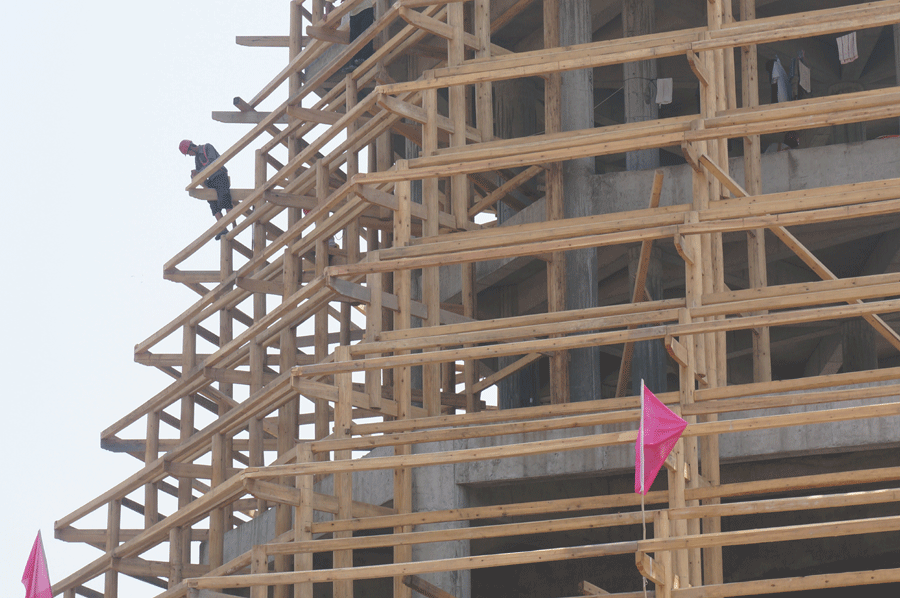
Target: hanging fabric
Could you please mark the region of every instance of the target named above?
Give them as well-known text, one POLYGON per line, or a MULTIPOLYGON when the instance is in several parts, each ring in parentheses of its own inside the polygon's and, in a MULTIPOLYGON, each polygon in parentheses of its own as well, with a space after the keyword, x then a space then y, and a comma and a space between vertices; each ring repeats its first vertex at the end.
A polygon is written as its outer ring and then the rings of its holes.
POLYGON ((772 71, 772 83, 777 85, 777 99, 779 103, 790 101, 791 97, 789 87, 789 77, 782 64, 779 57, 776 57, 772 71))
POLYGON ((838 48, 840 63, 845 64, 855 61, 858 57, 856 35, 855 31, 837 39, 838 48))
POLYGON ((656 84, 657 88, 656 103, 660 105, 672 104, 673 78, 663 78, 661 79, 657 79, 656 84))

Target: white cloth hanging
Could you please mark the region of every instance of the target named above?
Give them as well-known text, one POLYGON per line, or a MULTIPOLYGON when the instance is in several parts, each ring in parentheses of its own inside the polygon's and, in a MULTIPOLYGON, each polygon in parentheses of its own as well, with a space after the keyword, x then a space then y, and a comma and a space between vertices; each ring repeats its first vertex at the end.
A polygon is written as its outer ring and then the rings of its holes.
POLYGON ((837 39, 838 48, 840 63, 845 64, 855 61, 858 57, 857 43, 856 38, 856 31, 838 38, 837 39))
POLYGON ((672 100, 673 82, 672 78, 656 79, 657 92, 656 97, 656 103, 660 105, 671 104, 672 100))

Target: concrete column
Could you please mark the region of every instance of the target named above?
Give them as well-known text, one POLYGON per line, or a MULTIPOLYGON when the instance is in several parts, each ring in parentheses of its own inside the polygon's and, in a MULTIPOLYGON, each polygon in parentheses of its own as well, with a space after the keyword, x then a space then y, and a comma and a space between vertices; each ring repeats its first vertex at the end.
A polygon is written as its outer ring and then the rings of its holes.
MULTIPOLYGON (((563 131, 583 130, 593 128, 593 89, 592 70, 587 69, 563 73, 561 88, 561 126, 563 131)), ((576 309, 596 307, 598 300, 597 260, 595 249, 566 252, 566 309, 576 309)), ((563 162, 564 192, 564 213, 566 218, 586 216, 592 213, 592 189, 591 182, 594 171, 594 161, 592 157, 563 162)), ((599 348, 569 350, 570 401, 596 400, 600 398, 601 379, 599 369, 599 348)), ((560 3, 560 46, 566 46, 590 42, 592 37, 590 2, 586 0, 567 0, 560 3)))
MULTIPOLYGON (((537 118, 536 91, 533 85, 525 80, 516 79, 494 83, 494 90, 493 116, 495 135, 501 138, 508 139, 529 137, 537 132, 537 118)), ((530 406, 537 403, 538 380, 538 363, 532 363, 498 382, 498 408, 506 409, 530 406)), ((499 292, 499 311, 501 317, 519 316, 515 285, 501 288, 499 292)), ((499 223, 503 223, 516 213, 514 209, 501 202, 497 207, 499 223)), ((503 368, 513 363, 518 357, 500 357, 498 367, 503 368)))
POLYGON ((878 360, 875 348, 877 339, 875 331, 870 324, 860 318, 842 321, 842 330, 843 371, 848 372, 869 370, 878 368, 878 360))
MULTIPOLYGON (((457 483, 456 467, 467 467, 467 464, 454 465, 447 465, 417 468, 413 471, 412 494, 412 511, 426 511, 464 508, 468 506, 465 489, 457 483)), ((439 560, 470 556, 469 541, 448 542, 417 544, 412 547, 412 561, 439 560)), ((460 570, 426 574, 422 578, 440 588, 456 598, 471 598, 471 579, 469 570, 460 570)), ((459 440, 444 443, 414 446, 414 454, 437 451, 460 450, 466 447, 466 441, 459 440)), ((467 527, 467 522, 455 522, 451 523, 417 525, 416 530, 421 531, 467 527)), ((415 597, 421 596, 414 592, 415 597)))
MULTIPOLYGON (((625 115, 627 123, 658 119, 658 106, 655 101, 657 70, 655 59, 623 64, 625 115)), ((641 378, 645 380, 648 388, 662 392, 666 390, 666 356, 663 343, 659 340, 635 343, 631 372, 631 382, 632 394, 639 394, 641 378)), ((622 0, 623 37, 627 37, 655 33, 655 8, 653 0, 622 0)), ((660 165, 658 148, 626 153, 626 167, 627 171, 655 169, 660 165)), ((658 252, 654 251, 650 261, 646 285, 653 299, 661 299, 661 262, 658 252)), ((630 256, 629 273, 633 280, 639 254, 635 252, 630 256)))
MULTIPOLYGON (((658 119, 658 106, 655 102, 657 70, 655 59, 623 64, 624 90, 624 102, 626 122, 637 122, 658 119)), ((655 28, 655 9, 653 0, 623 0, 622 7, 623 37, 629 37, 653 33, 655 28)), ((659 149, 651 149, 626 153, 626 167, 627 171, 651 169, 659 167, 659 149)))

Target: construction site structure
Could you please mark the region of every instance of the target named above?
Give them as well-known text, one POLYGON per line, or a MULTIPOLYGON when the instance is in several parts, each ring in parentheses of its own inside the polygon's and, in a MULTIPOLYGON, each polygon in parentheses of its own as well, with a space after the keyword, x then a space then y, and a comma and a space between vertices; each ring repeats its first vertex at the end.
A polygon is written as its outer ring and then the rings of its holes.
POLYGON ((900 594, 900 272, 900 1, 811 0, 362 0, 289 2, 289 36, 238 37, 238 44, 289 47, 289 62, 262 90, 213 118, 253 126, 187 187, 200 201, 216 197, 201 182, 241 152, 255 152, 254 188, 233 190, 237 207, 164 264, 164 277, 197 292, 198 300, 135 347, 135 360, 169 375, 172 383, 102 431, 101 446, 138 458, 137 472, 55 523, 56 538, 96 546, 99 556, 53 586, 54 595, 116 598, 123 574, 146 582, 161 597, 551 598, 606 595, 690 598, 788 594, 894 596, 900 594), (689 424, 645 498, 633 488, 641 380, 689 424), (218 264, 203 264, 198 251, 218 242, 218 264), (269 113, 256 109, 274 93, 287 98, 269 113))

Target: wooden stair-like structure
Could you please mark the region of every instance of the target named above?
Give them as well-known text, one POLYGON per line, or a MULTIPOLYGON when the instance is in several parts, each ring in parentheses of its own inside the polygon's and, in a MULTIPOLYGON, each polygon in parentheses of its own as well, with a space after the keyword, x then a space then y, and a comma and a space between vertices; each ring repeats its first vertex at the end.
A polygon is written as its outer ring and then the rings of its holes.
MULTIPOLYGON (((392 596, 452 596, 421 577, 429 573, 631 555, 658 595, 682 598, 765 594, 834 587, 900 583, 900 566, 888 568, 726 582, 722 547, 900 531, 900 515, 836 519, 817 523, 722 531, 725 518, 898 503, 900 499, 900 460, 893 466, 725 483, 720 478, 719 437, 743 432, 900 416, 900 367, 772 381, 768 330, 802 323, 864 318, 894 351, 900 350, 900 337, 885 317, 900 310, 900 273, 837 278, 789 229, 900 213, 900 179, 891 179, 762 195, 760 135, 900 117, 900 88, 895 87, 761 106, 754 92, 738 103, 735 78, 743 72, 746 87, 756 87, 756 45, 900 23, 900 3, 892 0, 842 6, 786 17, 753 18, 753 0, 742 0, 746 18, 736 19, 728 2, 709 0, 707 26, 559 48, 555 18, 561 0, 543 0, 543 49, 516 53, 491 43, 491 36, 533 3, 480 0, 375 0, 376 23, 352 41, 340 19, 359 8, 362 1, 292 3, 288 38, 241 38, 243 44, 291 46, 289 64, 250 101, 236 100, 241 119, 256 124, 207 169, 211 172, 255 146, 255 187, 236 191, 237 207, 166 263, 163 276, 198 292, 198 300, 135 348, 135 360, 171 375, 170 385, 103 431, 102 446, 133 455, 144 463, 135 474, 56 522, 57 538, 100 548, 100 557, 54 585, 54 594, 117 597, 119 575, 133 576, 159 588, 159 597, 224 596, 227 589, 249 588, 249 596, 312 597, 314 583, 329 582, 334 597, 352 597, 354 580, 393 578, 392 596), (646 495, 651 538, 413 561, 413 545, 641 525, 641 497, 633 492, 424 512, 412 509, 412 469, 634 444, 640 399, 632 396, 574 403, 569 393, 567 351, 584 347, 617 347, 660 338, 677 367, 679 391, 656 393, 690 423, 668 462, 668 484, 646 495), (699 114, 562 132, 559 101, 562 72, 683 55, 702 88, 699 114), (678 146, 693 170, 693 204, 659 206, 660 174, 648 209, 563 219, 563 160, 678 146), (636 290, 633 303, 565 310, 565 251, 669 242, 683 259, 684 294, 649 300, 636 290), (484 319, 477 308, 476 264, 525 256, 546 263, 546 309, 541 313, 484 319), (545 132, 524 138, 495 139, 490 98, 493 82, 534 77, 544 88, 545 132), (548 404, 513 410, 486 409, 480 394, 538 359, 549 362, 548 404), (779 239, 822 280, 772 286, 765 284, 765 230, 779 239), (754 334, 755 382, 727 385, 726 333, 751 330, 754 334), (726 288, 722 235, 747 234, 751 272, 761 272, 746 290, 726 288), (271 508, 275 513, 275 536, 225 562, 226 533, 271 508), (542 193, 547 215, 540 223, 499 226, 496 217, 498 202, 521 206, 515 191, 527 183, 542 193), (391 506, 353 501, 353 473, 390 470, 394 479, 391 506), (185 269, 196 253, 232 222, 236 225, 220 242, 219 269, 185 269), (729 176, 727 139, 744 139, 744 183, 729 176), (442 294, 441 267, 459 272, 459 292, 452 305, 442 294), (376 549, 391 552, 391 563, 354 566, 354 553, 376 549), (476 448, 413 451, 418 444, 481 440, 476 448), (289 98, 268 114, 255 109, 286 83, 289 98), (371 39, 376 52, 350 73, 340 70, 371 39), (106 510, 106 528, 79 529, 81 519, 106 510), (530 433, 541 439, 495 444, 489 439, 530 433), (397 139, 417 147, 417 155, 397 158, 397 139), (408 80, 399 80, 397 63, 418 63, 408 80), (161 546, 169 551, 167 561, 152 560, 144 554, 161 546), (315 553, 331 553, 332 567, 314 566, 315 553), (205 543, 206 564, 190 557, 197 542, 205 543), (515 357, 510 366, 486 368, 497 357, 515 357), (328 492, 315 485, 328 476, 334 483, 328 492), (736 68, 733 49, 741 49, 745 63, 736 68)), ((578 580, 583 596, 607 594, 588 580, 578 580)), ((205 199, 200 172, 187 190, 205 199)))

